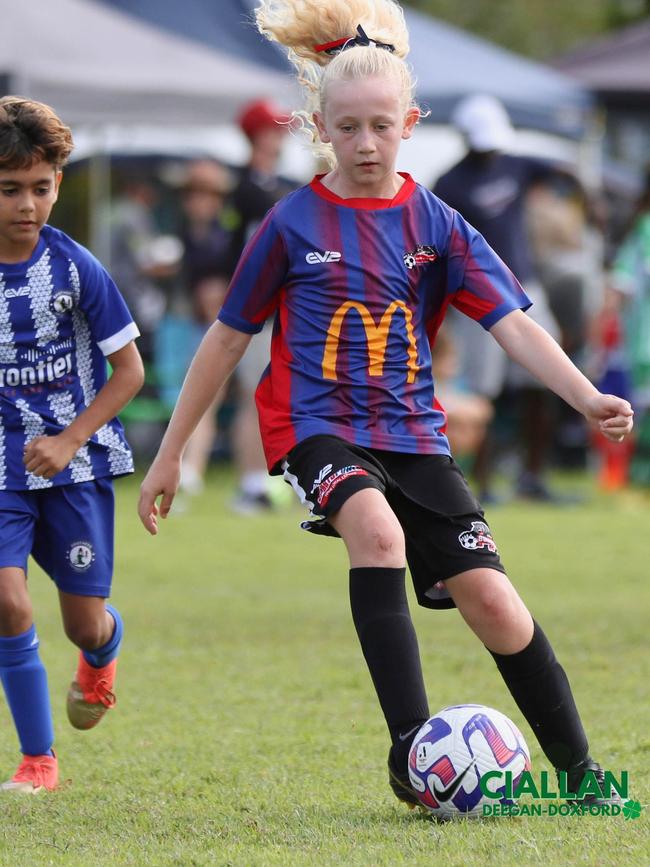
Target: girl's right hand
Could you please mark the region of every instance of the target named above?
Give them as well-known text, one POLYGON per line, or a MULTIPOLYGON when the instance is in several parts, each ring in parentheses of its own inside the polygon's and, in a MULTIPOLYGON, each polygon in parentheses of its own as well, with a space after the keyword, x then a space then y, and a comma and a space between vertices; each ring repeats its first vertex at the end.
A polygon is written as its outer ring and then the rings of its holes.
POLYGON ((162 519, 167 518, 180 482, 180 460, 163 459, 157 456, 142 482, 138 507, 138 514, 146 530, 152 535, 156 535, 158 531, 158 514, 162 519), (159 507, 156 502, 158 496, 163 496, 159 507))

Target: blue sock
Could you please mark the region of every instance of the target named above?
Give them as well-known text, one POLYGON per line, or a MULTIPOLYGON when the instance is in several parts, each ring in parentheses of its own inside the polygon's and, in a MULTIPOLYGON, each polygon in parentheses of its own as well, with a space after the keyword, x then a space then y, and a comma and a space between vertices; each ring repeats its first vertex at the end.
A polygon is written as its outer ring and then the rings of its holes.
POLYGON ((22 753, 28 755, 52 755, 51 749, 54 738, 54 734, 46 672, 38 653, 39 641, 33 624, 25 633, 10 637, 0 637, 0 677, 17 732, 22 753))
POLYGON ((103 646, 91 651, 82 650, 85 659, 93 668, 101 668, 109 664, 112 660, 118 656, 123 635, 123 623, 119 612, 112 606, 107 603, 106 608, 113 618, 115 625, 113 633, 110 639, 103 646))

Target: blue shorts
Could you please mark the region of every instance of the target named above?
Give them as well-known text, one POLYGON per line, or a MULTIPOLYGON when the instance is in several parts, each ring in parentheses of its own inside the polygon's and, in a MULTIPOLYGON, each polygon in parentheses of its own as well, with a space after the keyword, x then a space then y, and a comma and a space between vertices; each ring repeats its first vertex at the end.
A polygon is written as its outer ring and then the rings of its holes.
POLYGON ((114 535, 114 498, 112 478, 102 478, 96 480, 31 491, 0 491, 0 567, 17 567, 27 572, 27 561, 30 554, 55 583, 59 590, 76 595, 106 597, 110 595, 113 567, 114 535))

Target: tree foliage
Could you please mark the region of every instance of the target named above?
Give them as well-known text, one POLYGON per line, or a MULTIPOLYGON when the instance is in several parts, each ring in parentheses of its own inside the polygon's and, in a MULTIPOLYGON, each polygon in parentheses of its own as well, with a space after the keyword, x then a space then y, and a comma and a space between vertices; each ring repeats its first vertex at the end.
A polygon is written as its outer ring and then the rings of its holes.
POLYGON ((403 0, 404 4, 418 9, 440 19, 519 53, 542 60, 561 55, 580 45, 606 33, 650 16, 650 0, 537 0, 427 0, 403 0))

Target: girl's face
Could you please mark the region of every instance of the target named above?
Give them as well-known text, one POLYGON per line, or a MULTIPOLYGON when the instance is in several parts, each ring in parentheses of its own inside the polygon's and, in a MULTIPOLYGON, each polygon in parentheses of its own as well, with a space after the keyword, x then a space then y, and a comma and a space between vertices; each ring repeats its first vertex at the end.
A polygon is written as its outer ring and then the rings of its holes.
POLYGON ((327 89, 324 111, 315 113, 314 118, 321 140, 332 145, 338 164, 329 177, 331 189, 343 197, 368 197, 393 198, 401 182, 394 170, 400 142, 410 137, 420 113, 416 108, 405 109, 400 84, 394 78, 373 76, 354 80, 339 79, 330 83, 327 89))

